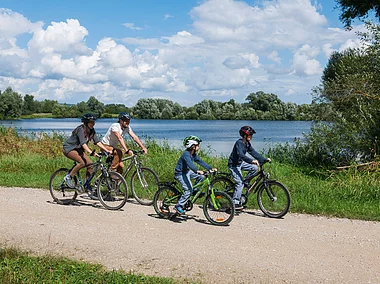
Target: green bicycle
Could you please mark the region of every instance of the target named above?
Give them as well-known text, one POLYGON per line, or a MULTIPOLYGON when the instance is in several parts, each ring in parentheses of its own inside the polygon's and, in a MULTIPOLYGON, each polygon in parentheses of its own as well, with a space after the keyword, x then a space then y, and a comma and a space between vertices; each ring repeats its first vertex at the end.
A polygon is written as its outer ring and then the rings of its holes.
MULTIPOLYGON (((192 210, 195 202, 200 198, 205 197, 203 204, 203 212, 207 220, 212 224, 222 226, 228 225, 232 220, 234 218, 235 210, 233 202, 230 196, 220 188, 211 187, 210 184, 211 184, 209 176, 215 173, 210 171, 209 171, 205 173, 206 178, 202 181, 194 185, 194 191, 187 203, 185 204, 184 209, 188 211, 192 210)), ((183 189, 177 181, 161 183, 160 182, 158 191, 154 194, 153 205, 156 213, 161 217, 166 218, 170 218, 176 215, 175 206, 183 193, 183 189)))
MULTIPOLYGON (((260 210, 267 216, 273 218, 280 218, 287 214, 290 208, 291 202, 291 197, 289 191, 281 182, 270 179, 269 173, 264 171, 264 163, 259 165, 259 169, 256 175, 250 178, 244 188, 245 190, 241 197, 242 206, 247 204, 249 196, 254 193, 257 193, 257 200, 260 210)), ((221 173, 211 181, 211 187, 214 187, 218 189, 223 188, 231 196, 233 196, 235 187, 235 182, 232 178, 231 174, 221 173)))

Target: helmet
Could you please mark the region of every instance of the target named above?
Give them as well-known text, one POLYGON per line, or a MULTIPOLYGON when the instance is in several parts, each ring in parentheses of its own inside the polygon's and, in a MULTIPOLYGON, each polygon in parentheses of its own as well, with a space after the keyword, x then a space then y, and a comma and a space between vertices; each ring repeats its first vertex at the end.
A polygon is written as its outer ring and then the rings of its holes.
POLYGON ((81 119, 82 122, 86 124, 91 121, 96 121, 97 118, 96 115, 89 113, 85 114, 84 114, 81 119))
POLYGON ((190 149, 193 145, 199 145, 202 140, 196 136, 192 135, 189 136, 184 139, 183 145, 184 145, 186 149, 190 149))
POLYGON ((244 137, 246 135, 252 135, 256 133, 254 129, 252 127, 248 126, 243 126, 239 131, 240 136, 244 137))
POLYGON ((123 112, 119 114, 118 119, 120 120, 127 121, 125 120, 130 120, 131 118, 130 114, 126 112, 123 112))

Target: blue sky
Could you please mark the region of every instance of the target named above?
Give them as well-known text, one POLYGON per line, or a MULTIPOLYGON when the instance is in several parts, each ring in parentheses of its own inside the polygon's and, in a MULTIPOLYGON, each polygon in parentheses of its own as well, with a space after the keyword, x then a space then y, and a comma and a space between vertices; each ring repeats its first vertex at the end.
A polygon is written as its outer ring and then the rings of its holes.
POLYGON ((38 100, 51 99, 69 103, 85 102, 91 95, 105 103, 122 103, 131 107, 141 98, 160 98, 172 100, 186 106, 190 106, 204 99, 227 101, 231 99, 242 103, 250 93, 260 91, 276 94, 282 101, 300 104, 311 102, 311 89, 319 84, 321 75, 331 52, 361 46, 354 32, 365 29, 362 23, 355 21, 352 32, 344 30, 333 0, 314 1, 306 0, 241 1, 225 0, 176 0, 102 1, 72 0, 52 1, 42 0, 32 1, 20 0, 16 1, 0 0, 0 91, 9 86, 23 95, 30 94, 38 100))

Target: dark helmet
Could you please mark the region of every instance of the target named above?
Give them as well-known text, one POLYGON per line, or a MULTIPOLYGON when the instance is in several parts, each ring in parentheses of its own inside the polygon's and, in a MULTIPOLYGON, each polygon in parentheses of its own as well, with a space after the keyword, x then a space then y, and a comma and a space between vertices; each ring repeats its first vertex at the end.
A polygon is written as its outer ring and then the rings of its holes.
POLYGON ((123 112, 119 114, 118 119, 121 120, 126 121, 131 119, 131 118, 130 114, 126 112, 123 112))
POLYGON ((82 122, 86 124, 91 121, 96 121, 97 118, 96 115, 89 113, 85 114, 84 114, 81 119, 82 122))
POLYGON ((248 126, 243 126, 239 131, 240 136, 244 137, 246 135, 252 135, 256 133, 254 129, 252 127, 248 126))
POLYGON ((183 142, 183 146, 184 145, 186 149, 190 149, 193 145, 199 145, 202 140, 198 137, 193 135, 189 135, 191 136, 186 137, 183 142))

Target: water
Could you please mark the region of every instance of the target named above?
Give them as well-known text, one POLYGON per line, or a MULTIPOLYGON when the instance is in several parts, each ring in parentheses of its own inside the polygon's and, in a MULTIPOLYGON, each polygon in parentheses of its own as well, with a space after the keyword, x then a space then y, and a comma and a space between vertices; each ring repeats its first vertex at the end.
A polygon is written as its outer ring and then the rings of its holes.
MULTIPOLYGON (((212 155, 229 155, 232 148, 235 142, 239 137, 239 130, 241 126, 248 125, 252 126, 256 132, 252 139, 254 148, 258 151, 277 143, 293 142, 295 138, 302 138, 304 133, 309 133, 311 126, 311 122, 307 121, 262 121, 232 120, 146 120, 132 119, 131 126, 133 130, 143 141, 148 137, 153 138, 160 143, 167 141, 171 146, 182 148, 182 142, 185 137, 189 135, 195 135, 199 137, 203 140, 201 147, 208 150, 212 155)), ((0 121, 0 125, 16 128, 18 132, 42 132, 51 133, 54 131, 68 136, 74 128, 81 123, 79 119, 64 118, 64 119, 42 118, 40 119, 24 119, 9 121, 0 121)), ((114 119, 97 119, 95 127, 98 134, 104 135, 112 123, 117 121, 114 119)))

